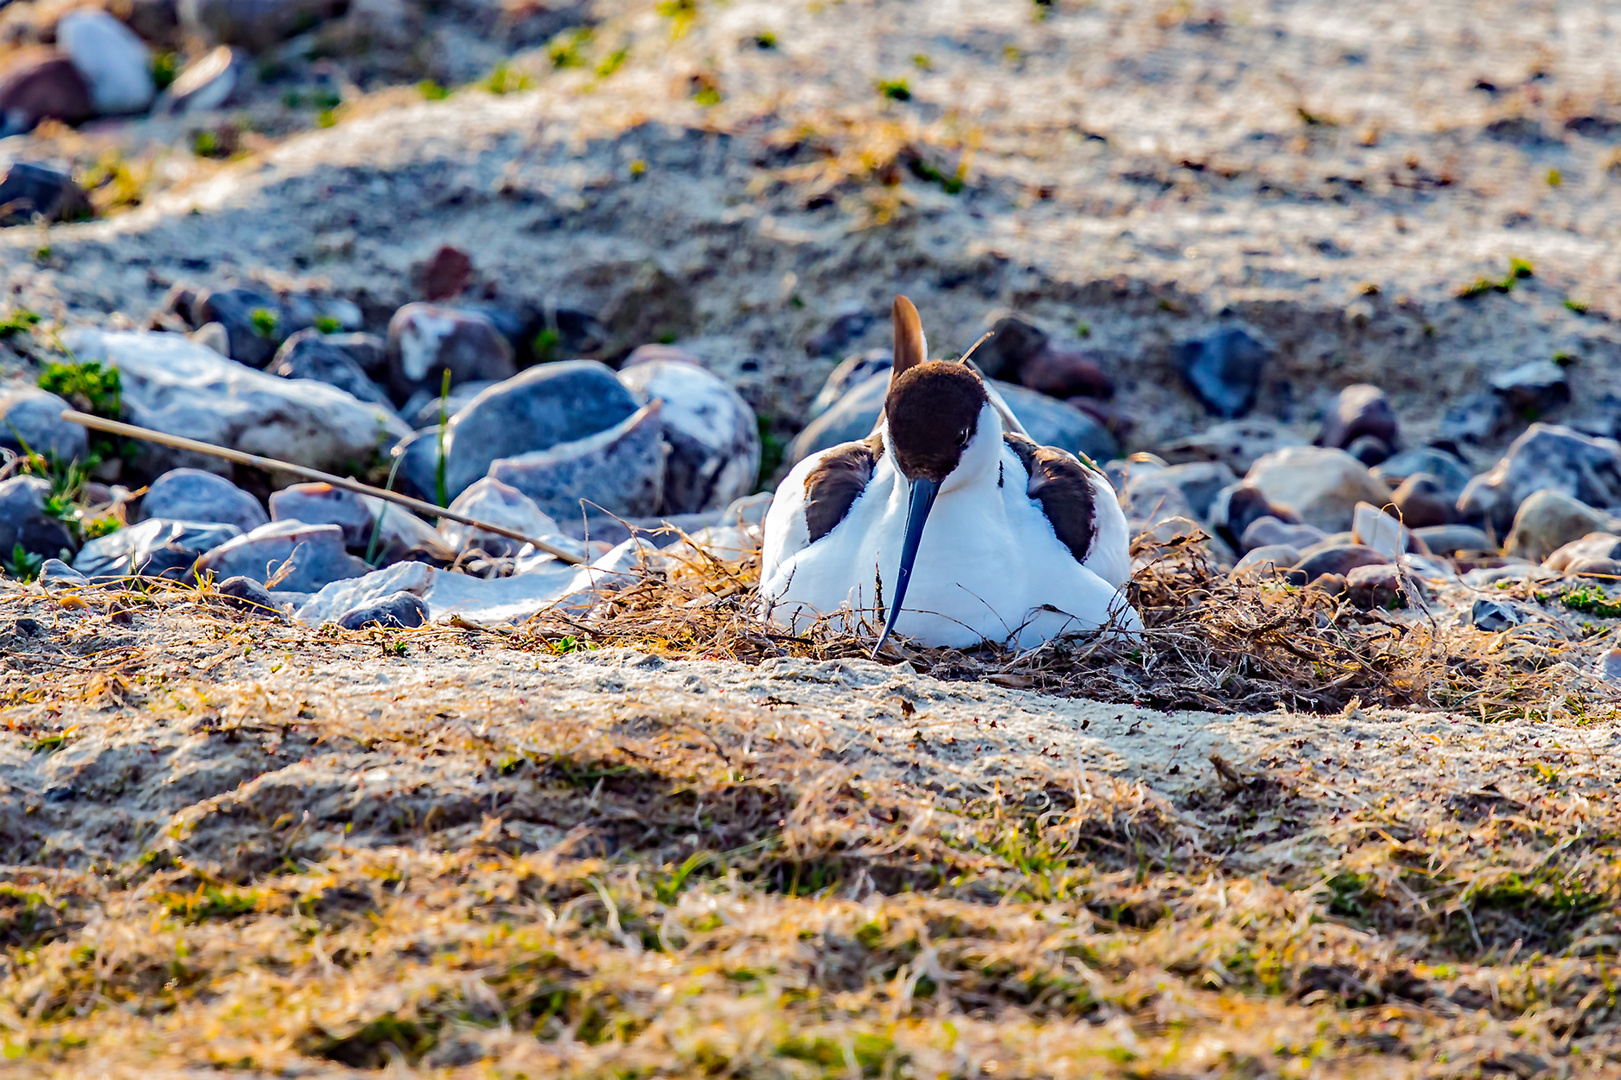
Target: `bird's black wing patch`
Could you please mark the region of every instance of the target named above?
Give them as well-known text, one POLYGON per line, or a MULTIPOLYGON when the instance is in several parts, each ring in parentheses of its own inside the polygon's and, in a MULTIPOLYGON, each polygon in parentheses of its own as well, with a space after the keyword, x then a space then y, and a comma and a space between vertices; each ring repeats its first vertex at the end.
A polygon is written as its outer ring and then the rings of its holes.
POLYGON ((864 440, 842 444, 831 451, 805 477, 805 516, 809 542, 813 543, 830 533, 847 515, 850 508, 868 484, 876 464, 883 452, 882 435, 876 432, 864 440))
POLYGON ((1084 562, 1091 549, 1096 533, 1094 491, 1085 467, 1076 459, 1060 450, 1039 446, 1033 440, 1010 433, 1004 433, 1004 441, 1020 460, 1029 476, 1027 496, 1038 501, 1059 540, 1071 551, 1077 562, 1084 562))

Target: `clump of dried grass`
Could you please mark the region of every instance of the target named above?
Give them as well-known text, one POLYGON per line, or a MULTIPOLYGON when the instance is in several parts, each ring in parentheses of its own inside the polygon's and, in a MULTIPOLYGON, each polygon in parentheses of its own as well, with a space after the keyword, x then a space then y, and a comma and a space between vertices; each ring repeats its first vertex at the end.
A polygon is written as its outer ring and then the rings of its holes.
MULTIPOLYGON (((1022 652, 989 644, 974 650, 922 648, 902 641, 887 647, 882 659, 905 663, 921 673, 948 680, 979 680, 1056 695, 1167 708, 1238 712, 1283 708, 1321 713, 1341 711, 1354 703, 1402 708, 1463 710, 1490 720, 1555 703, 1571 669, 1558 663, 1569 646, 1548 642, 1508 649, 1493 635, 1427 617, 1426 612, 1363 611, 1322 591, 1229 576, 1214 566, 1194 542, 1138 549, 1140 564, 1128 591, 1148 630, 1141 639, 1076 637, 1022 652)), ((871 640, 845 632, 843 622, 825 619, 797 635, 759 618, 757 551, 729 561, 685 542, 636 583, 611 594, 585 617, 547 612, 524 627, 524 635, 540 642, 635 648, 674 658, 730 659, 752 664, 775 656, 824 660, 868 657, 871 640)))

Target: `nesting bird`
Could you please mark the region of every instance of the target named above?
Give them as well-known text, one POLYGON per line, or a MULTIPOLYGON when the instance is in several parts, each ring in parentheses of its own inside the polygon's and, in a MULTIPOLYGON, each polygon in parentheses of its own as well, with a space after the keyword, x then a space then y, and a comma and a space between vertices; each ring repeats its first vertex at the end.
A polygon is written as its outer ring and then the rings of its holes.
POLYGON ((1127 522, 1107 478, 1066 451, 1036 445, 988 382, 965 362, 930 361, 918 313, 908 298, 898 296, 894 304, 895 350, 889 389, 876 427, 866 439, 829 448, 798 463, 780 485, 765 521, 761 593, 769 620, 799 631, 822 616, 843 616, 854 631, 865 614, 883 613, 883 627, 874 654, 894 632, 931 646, 972 647, 987 641, 1028 648, 1060 636, 1108 628, 1134 633, 1143 625, 1121 591, 1130 576, 1127 522))

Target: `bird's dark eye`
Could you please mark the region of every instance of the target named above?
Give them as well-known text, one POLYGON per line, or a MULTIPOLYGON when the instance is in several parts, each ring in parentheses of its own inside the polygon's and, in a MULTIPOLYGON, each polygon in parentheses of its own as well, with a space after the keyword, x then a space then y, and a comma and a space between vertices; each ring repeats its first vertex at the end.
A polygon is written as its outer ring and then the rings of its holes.
POLYGON ((965 430, 960 433, 957 438, 957 446, 960 448, 965 448, 969 445, 973 432, 965 430))

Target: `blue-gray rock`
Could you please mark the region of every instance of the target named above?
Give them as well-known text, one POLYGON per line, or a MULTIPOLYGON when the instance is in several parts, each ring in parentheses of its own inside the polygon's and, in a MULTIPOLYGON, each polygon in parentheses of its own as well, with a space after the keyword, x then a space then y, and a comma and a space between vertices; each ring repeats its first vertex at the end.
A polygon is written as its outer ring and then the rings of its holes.
POLYGON ((1304 572, 1308 583, 1325 573, 1348 577, 1353 570, 1366 566, 1387 565, 1390 558, 1375 549, 1356 544, 1344 544, 1328 547, 1305 556, 1295 568, 1304 572))
POLYGON ((1371 435, 1362 435, 1354 440, 1345 448, 1347 453, 1370 468, 1381 463, 1391 455, 1391 447, 1383 440, 1371 435))
POLYGON ((1469 443, 1476 444, 1489 441, 1505 428, 1512 417, 1511 411, 1501 396, 1491 392, 1480 392, 1462 396, 1444 411, 1438 433, 1441 438, 1457 443, 1469 443))
POLYGON ((271 520, 262 505, 251 495, 223 477, 199 469, 181 468, 164 473, 151 483, 141 505, 141 517, 180 521, 230 524, 245 533, 271 520))
POLYGON ((1173 485, 1181 491, 1197 521, 1207 521, 1216 496, 1225 488, 1237 482, 1237 477, 1231 468, 1221 462, 1194 462, 1165 467, 1160 474, 1163 481, 1173 485))
POLYGON ((58 21, 56 30, 57 46, 69 58, 87 82, 96 111, 103 116, 135 113, 146 109, 157 92, 151 75, 152 57, 150 50, 129 27, 109 13, 98 8, 82 7, 69 12, 58 21))
POLYGON ((221 45, 185 66, 169 87, 160 96, 153 111, 161 116, 216 110, 233 103, 246 75, 248 64, 246 55, 226 45, 221 45))
POLYGON ((375 534, 377 550, 385 561, 399 558, 412 551, 427 550, 439 555, 442 544, 439 534, 433 527, 404 508, 386 503, 381 499, 316 482, 292 485, 270 495, 271 520, 336 525, 342 529, 346 546, 358 553, 370 550, 375 534))
POLYGON ((1545 414, 1571 401, 1571 394, 1565 369, 1551 360, 1534 360, 1495 374, 1490 379, 1490 385, 1510 409, 1521 414, 1545 414))
MULTIPOLYGON (((567 361, 533 367, 484 391, 451 419, 447 432, 446 475, 447 496, 452 499, 485 474, 495 460, 548 449, 559 444, 579 440, 615 427, 638 410, 637 400, 606 365, 593 361, 567 361)), ((431 438, 425 450, 430 461, 435 455, 431 438)))
MULTIPOLYGON (((332 342, 332 337, 312 328, 298 331, 283 343, 267 370, 277 377, 292 379, 312 379, 343 389, 359 400, 392 409, 392 403, 382 389, 370 379, 348 350, 332 342)), ((342 335, 366 337, 371 335, 342 335)))
POLYGON ((308 323, 294 325, 295 317, 276 295, 265 290, 237 287, 201 292, 192 303, 193 318, 197 326, 212 322, 221 324, 227 332, 231 359, 255 368, 264 368, 272 359, 281 345, 292 332, 308 327, 308 323))
MULTIPOLYGON (((1106 462, 1120 455, 1119 442, 1093 417, 1057 400, 1019 386, 992 380, 992 384, 1033 439, 1040 444, 1087 455, 1095 461, 1106 462)), ((810 423, 789 446, 788 455, 790 465, 828 447, 865 438, 875 426, 888 390, 887 372, 859 384, 836 405, 810 423)))
POLYGON ((410 303, 397 310, 388 325, 388 386, 395 399, 402 402, 420 390, 439 391, 445 370, 449 372, 452 387, 471 380, 508 380, 516 371, 512 347, 490 318, 482 313, 425 303, 410 303))
POLYGON ((1228 326, 1216 329, 1201 337, 1180 342, 1176 351, 1178 367, 1196 396, 1209 412, 1226 420, 1246 415, 1255 405, 1265 368, 1273 356, 1273 348, 1242 327, 1228 326))
POLYGON ((387 375, 387 340, 379 335, 363 332, 344 332, 324 334, 324 344, 345 354, 367 375, 374 378, 387 375))
POLYGON ((1421 473, 1431 475, 1441 483, 1443 489, 1454 501, 1474 476, 1465 463, 1452 453, 1433 447, 1418 447, 1397 452, 1373 469, 1374 475, 1393 489, 1397 488, 1409 477, 1421 473))
POLYGON ((1475 600, 1471 608, 1470 622, 1473 627, 1491 633, 1496 633, 1520 625, 1523 620, 1521 615, 1515 608, 1504 602, 1482 598, 1475 600))
POLYGON ((1240 535, 1239 549, 1247 553, 1258 548, 1285 545, 1300 549, 1305 549, 1325 539, 1327 534, 1313 526, 1302 523, 1286 523, 1271 515, 1265 515, 1252 520, 1240 535))
MULTIPOLYGON (((62 333, 63 342, 82 361, 95 360, 119 370, 128 420, 142 426, 334 473, 365 467, 411 431, 391 410, 359 400, 338 388, 314 381, 282 379, 237 363, 179 334, 148 332, 109 332, 74 327, 62 333)), ((149 476, 180 465, 223 471, 219 458, 146 444, 134 464, 149 476)))
POLYGON ((268 617, 281 617, 283 612, 273 596, 259 582, 244 576, 234 576, 217 583, 213 592, 229 605, 252 614, 268 617))
POLYGON ((1454 524, 1414 528, 1413 535, 1425 543, 1426 548, 1436 555, 1450 557, 1462 552, 1495 552, 1498 547, 1483 530, 1473 526, 1454 524))
POLYGON ((831 373, 809 408, 809 415, 811 419, 821 416, 836 404, 855 387, 876 376, 889 376, 893 365, 893 354, 891 349, 883 348, 870 350, 852 355, 844 359, 831 373))
POLYGON ((665 514, 692 514, 721 509, 752 490, 758 478, 762 450, 755 412, 726 382, 695 364, 664 358, 640 363, 620 371, 619 379, 643 402, 662 401, 659 417, 666 449, 663 503, 657 512, 665 514))
POLYGON ((189 34, 205 39, 242 47, 251 52, 260 52, 310 29, 343 12, 347 5, 341 0, 179 0, 179 13, 182 26, 189 34))
MULTIPOLYGON (((87 196, 69 174, 42 164, 18 161, 9 165, 0 181, 0 227, 29 223, 37 215, 48 221, 76 220, 92 215, 92 207, 87 196)), ((10 109, 0 113, 0 133, 13 134, 19 132, 10 109)), ((0 105, 4 105, 8 90, 17 85, 9 77, 0 87, 0 105)), ((53 62, 68 70, 64 73, 75 79, 79 78, 69 62, 62 60, 53 62)), ((32 128, 31 121, 19 130, 32 128)), ((39 68, 43 73, 51 61, 39 68)))
POLYGON ((243 530, 232 524, 150 518, 139 523, 87 542, 72 562, 74 569, 93 578, 161 577, 181 581, 201 554, 241 535, 243 530))
POLYGON ((844 352, 880 320, 879 314, 852 303, 836 314, 827 327, 806 342, 806 352, 811 358, 838 355, 844 352))
POLYGON ((583 513, 599 512, 626 517, 643 517, 655 513, 662 502, 665 458, 659 403, 648 404, 613 428, 544 450, 498 459, 488 468, 490 477, 512 486, 533 500, 540 510, 556 519, 577 518, 583 513))
POLYGON ((273 588, 294 592, 315 592, 332 582, 365 575, 372 569, 364 560, 349 554, 345 548, 343 530, 336 525, 310 525, 292 520, 264 525, 208 551, 196 563, 198 577, 211 573, 217 579, 241 575, 267 585, 275 578, 273 588))
POLYGON ((474 380, 453 388, 447 396, 442 399, 435 393, 420 391, 412 396, 400 409, 400 414, 417 431, 437 428, 441 421, 441 412, 445 422, 470 403, 481 393, 497 383, 484 380, 474 380))
POLYGON ((61 419, 61 412, 69 406, 62 399, 37 387, 19 386, 0 391, 0 447, 22 455, 27 450, 60 462, 83 461, 88 455, 88 437, 85 427, 61 419))
MULTIPOLYGON (((486 476, 472 484, 453 501, 448 509, 460 514, 519 532, 529 537, 542 539, 560 534, 561 530, 558 522, 540 510, 534 501, 513 486, 486 476)), ((518 541, 443 518, 439 524, 440 536, 451 551, 459 553, 475 547, 494 557, 514 557, 525 545, 518 541)))
POLYGON ((438 467, 442 456, 447 458, 450 443, 447 431, 442 443, 439 430, 436 426, 415 432, 396 443, 390 452, 395 461, 391 469, 394 479, 391 489, 440 505, 447 505, 456 495, 447 490, 442 499, 438 489, 438 467))
POLYGON ((1356 384, 1342 389, 1326 414, 1316 445, 1347 449, 1358 439, 1365 436, 1376 438, 1388 448, 1400 444, 1399 424, 1394 409, 1380 387, 1367 384, 1356 384))
POLYGON ((410 629, 422 626, 428 617, 428 607, 418 596, 402 591, 363 604, 345 612, 335 620, 342 629, 355 630, 374 624, 386 629, 410 629))
POLYGON ((85 586, 92 584, 90 579, 58 558, 49 558, 42 563, 38 572, 37 579, 42 585, 66 587, 85 586))
POLYGON ((59 557, 64 550, 71 552, 74 546, 72 537, 63 521, 45 512, 46 503, 51 491, 51 484, 40 477, 20 476, 0 482, 0 561, 10 561, 19 544, 26 553, 47 557, 59 557))
POLYGON ((1459 498, 1458 508, 1465 519, 1485 519, 1501 536, 1510 530, 1520 504, 1536 492, 1546 489, 1565 494, 1595 509, 1621 505, 1621 445, 1612 439, 1589 437, 1564 426, 1536 423, 1516 438, 1493 470, 1472 479, 1459 498))

